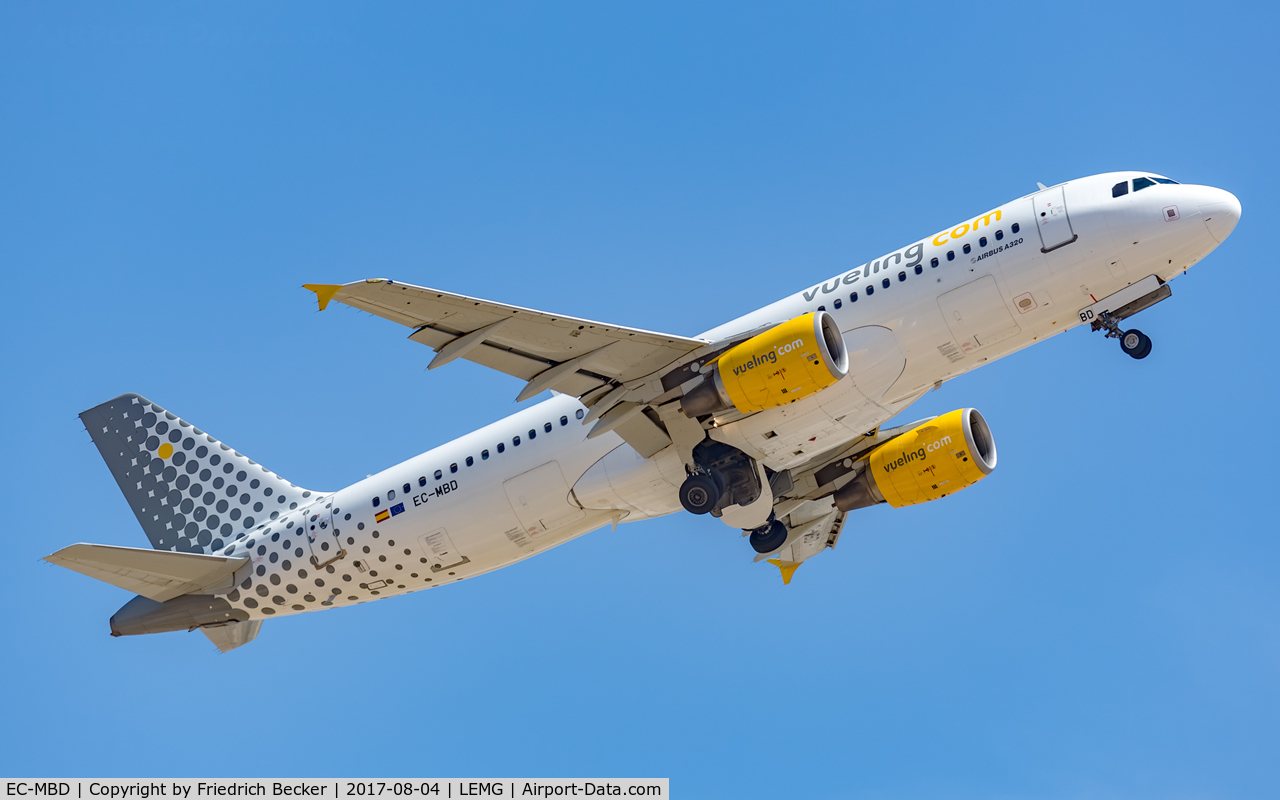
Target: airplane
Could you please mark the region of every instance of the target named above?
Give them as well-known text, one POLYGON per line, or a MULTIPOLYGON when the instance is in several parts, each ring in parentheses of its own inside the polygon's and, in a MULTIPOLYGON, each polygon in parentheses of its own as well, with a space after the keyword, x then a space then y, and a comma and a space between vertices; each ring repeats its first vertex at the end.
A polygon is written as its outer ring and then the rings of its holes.
POLYGON ((336 301, 406 327, 409 339, 434 349, 430 370, 462 358, 523 380, 517 402, 551 391, 551 398, 335 492, 302 489, 143 396, 125 393, 79 415, 152 545, 151 549, 79 543, 45 557, 48 561, 136 593, 109 621, 112 637, 200 629, 222 653, 252 641, 268 618, 343 607, 454 583, 508 566, 597 529, 684 511, 713 517, 746 537, 756 560, 774 564, 787 584, 803 562, 837 545, 849 512, 884 502, 895 508, 937 500, 975 484, 995 470, 998 455, 990 426, 972 407, 888 428, 884 424, 944 382, 1072 328, 1083 327, 1118 340, 1123 353, 1140 360, 1153 350, 1150 337, 1120 323, 1172 295, 1168 283, 1226 241, 1241 217, 1241 203, 1227 191, 1144 172, 1114 172, 1044 187, 694 337, 665 334, 523 308, 380 278, 341 284, 307 284, 322 311, 336 301))

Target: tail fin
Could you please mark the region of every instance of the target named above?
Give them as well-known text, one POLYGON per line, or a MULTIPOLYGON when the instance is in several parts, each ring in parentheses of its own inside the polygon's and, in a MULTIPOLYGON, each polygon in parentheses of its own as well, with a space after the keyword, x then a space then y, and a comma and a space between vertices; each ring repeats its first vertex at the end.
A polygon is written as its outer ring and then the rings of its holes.
POLYGON ((83 423, 155 549, 209 554, 244 536, 252 527, 298 506, 315 493, 292 484, 139 395, 125 394, 79 414, 83 423))

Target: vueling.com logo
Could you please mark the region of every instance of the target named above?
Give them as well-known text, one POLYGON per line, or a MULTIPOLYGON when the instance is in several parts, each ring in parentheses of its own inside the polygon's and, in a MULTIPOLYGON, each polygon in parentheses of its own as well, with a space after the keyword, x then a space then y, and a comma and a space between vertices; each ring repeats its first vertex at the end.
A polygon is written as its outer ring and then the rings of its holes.
POLYGON ((803 340, 798 339, 791 342, 776 346, 771 350, 761 354, 753 355, 752 359, 733 368, 733 374, 741 375, 757 366, 767 363, 776 364, 778 357, 802 348, 804 344, 803 340))
POLYGON ((959 239, 972 231, 976 232, 981 225, 991 226, 993 215, 996 222, 1001 220, 1002 214, 1001 209, 997 209, 977 218, 970 223, 965 223, 953 229, 949 232, 945 231, 933 237, 933 244, 940 247, 947 244, 948 236, 952 239, 959 239))

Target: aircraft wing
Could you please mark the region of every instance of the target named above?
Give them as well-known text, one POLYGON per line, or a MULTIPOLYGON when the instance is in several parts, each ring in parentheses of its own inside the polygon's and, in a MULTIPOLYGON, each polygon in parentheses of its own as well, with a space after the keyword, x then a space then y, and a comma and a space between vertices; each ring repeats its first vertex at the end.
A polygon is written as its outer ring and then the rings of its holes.
POLYGON ((516 400, 522 401, 549 389, 579 397, 590 410, 583 423, 594 423, 589 438, 614 430, 647 458, 672 443, 667 432, 658 422, 657 405, 679 396, 679 383, 698 376, 687 366, 695 357, 724 348, 726 344, 626 327, 529 309, 383 279, 373 279, 340 285, 308 284, 304 286, 316 294, 321 311, 333 300, 411 328, 410 339, 433 348, 437 352, 428 369, 462 358, 527 381, 516 400))
POLYGON ((460 357, 530 382, 520 396, 521 400, 549 389, 581 397, 607 384, 640 381, 709 343, 702 340, 642 330, 529 309, 383 279, 375 279, 339 285, 309 284, 305 287, 316 293, 322 311, 333 300, 412 328, 409 338, 436 350, 431 369, 460 357))

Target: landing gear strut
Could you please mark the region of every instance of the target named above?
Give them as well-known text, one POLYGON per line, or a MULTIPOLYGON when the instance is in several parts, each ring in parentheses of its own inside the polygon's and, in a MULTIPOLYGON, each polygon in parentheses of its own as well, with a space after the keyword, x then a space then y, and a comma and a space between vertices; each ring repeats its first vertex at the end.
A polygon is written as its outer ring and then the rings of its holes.
POLYGON ((1096 329, 1104 329, 1106 338, 1115 338, 1119 340, 1122 350, 1128 355, 1136 359, 1142 359, 1149 355, 1152 349, 1152 342, 1150 338, 1139 330, 1133 329, 1127 331, 1121 330, 1116 319, 1109 312, 1104 312, 1095 323, 1096 329))

